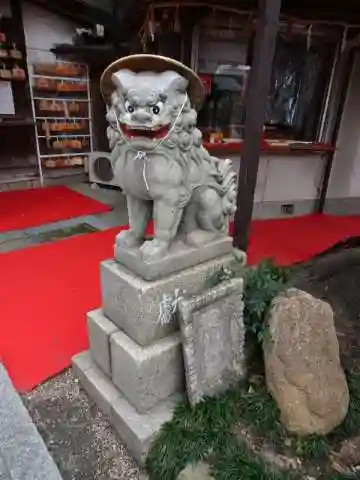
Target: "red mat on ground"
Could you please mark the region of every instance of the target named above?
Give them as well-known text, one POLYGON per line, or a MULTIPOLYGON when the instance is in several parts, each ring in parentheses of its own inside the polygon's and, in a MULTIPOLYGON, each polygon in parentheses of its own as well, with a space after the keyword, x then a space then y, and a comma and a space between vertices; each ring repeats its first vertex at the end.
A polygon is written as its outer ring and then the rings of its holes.
MULTIPOLYGON (((86 312, 100 306, 99 262, 112 256, 114 236, 120 229, 116 228, 103 232, 93 233, 56 242, 0 255, 0 270, 2 280, 0 284, 0 360, 7 368, 16 387, 21 391, 26 391, 69 366, 73 355, 87 348, 86 312)), ((280 264, 287 265, 306 260, 336 243, 350 236, 360 236, 360 217, 315 216, 276 220, 254 221, 251 230, 249 253, 249 263, 255 263, 263 258, 272 257, 280 264)))
POLYGON ((64 186, 42 188, 16 191, 0 192, 0 233, 9 231, 29 228, 86 215, 102 213, 109 211, 110 207, 74 191, 64 186))
POLYGON ((252 265, 265 258, 273 258, 277 264, 285 266, 308 260, 313 256, 324 251, 340 241, 352 236, 360 236, 360 216, 335 216, 315 214, 293 218, 272 219, 266 220, 256 220, 252 222, 251 226, 248 250, 248 262, 252 265))
POLYGON ((16 388, 21 391, 26 391, 69 366, 73 355, 88 347, 85 312, 99 307, 101 303, 100 292, 99 264, 103 259, 110 258, 113 254, 114 235, 120 230, 117 228, 62 240, 0 255, 0 270, 1 274, 0 291, 0 361, 5 365, 16 388))

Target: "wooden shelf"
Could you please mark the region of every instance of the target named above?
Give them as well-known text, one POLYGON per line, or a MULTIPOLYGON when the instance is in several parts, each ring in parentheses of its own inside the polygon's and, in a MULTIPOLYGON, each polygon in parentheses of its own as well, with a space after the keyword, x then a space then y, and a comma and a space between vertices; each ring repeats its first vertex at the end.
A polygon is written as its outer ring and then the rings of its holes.
POLYGON ((86 98, 65 98, 57 96, 51 96, 51 94, 50 93, 48 97, 40 97, 34 96, 33 99, 38 101, 45 100, 63 101, 68 102, 83 102, 90 103, 90 99, 86 98))
POLYGON ((62 138, 66 139, 67 138, 80 137, 89 138, 90 136, 90 134, 74 134, 70 132, 68 133, 56 134, 52 134, 48 136, 44 135, 39 135, 38 138, 46 139, 49 138, 62 138))
POLYGON ((58 168, 52 168, 44 167, 44 174, 45 178, 52 179, 59 178, 76 175, 84 174, 85 170, 84 166, 79 166, 75 165, 77 166, 70 166, 58 168))
POLYGON ((6 119, 0 118, 0 128, 3 127, 10 127, 15 126, 13 127, 24 126, 34 126, 35 124, 36 123, 32 120, 20 119, 6 119))
POLYGON ((91 120, 91 118, 89 117, 36 117, 36 120, 91 120))
POLYGON ((36 122, 36 140, 39 166, 42 179, 46 172, 53 171, 60 172, 65 169, 77 169, 84 166, 76 163, 78 157, 84 164, 92 148, 92 124, 90 90, 88 71, 86 67, 74 61, 74 65, 82 67, 80 76, 67 76, 59 75, 58 66, 62 64, 72 62, 57 62, 42 66, 49 71, 43 74, 38 72, 35 67, 40 69, 40 65, 30 67, 30 80, 34 118, 36 122), (38 90, 37 85, 42 78, 45 84, 50 82, 80 84, 86 85, 86 91, 72 92, 59 92, 55 90, 38 90), (47 135, 41 123, 48 121, 50 130, 52 124, 59 122, 68 123, 81 122, 83 128, 73 131, 64 129, 60 132, 52 131, 47 135), (49 108, 48 116, 45 109, 40 107, 42 100, 46 108, 48 103, 63 104, 64 108, 57 117, 54 111, 49 108), (62 148, 53 141, 58 138, 60 144, 67 139, 78 139, 79 148, 62 148), (75 103, 81 116, 72 115, 66 107, 67 103, 75 103), (72 162, 72 158, 75 163, 71 165, 66 164, 72 162), (51 70, 55 70, 52 76, 51 70))
POLYGON ((54 76, 37 74, 33 74, 32 77, 32 78, 37 79, 42 79, 53 80, 69 82, 86 82, 88 78, 84 77, 70 77, 54 76))
POLYGON ((25 61, 24 58, 15 58, 13 57, 8 56, 4 57, 0 57, 0 63, 4 63, 6 61, 12 61, 17 63, 21 63, 25 61))
MULTIPOLYGON (((329 153, 335 149, 328 144, 315 143, 288 142, 287 144, 268 141, 264 140, 261 150, 262 154, 296 155, 317 154, 322 154, 329 153)), ((204 142, 204 146, 209 152, 223 156, 230 154, 241 154, 243 149, 243 140, 236 141, 217 143, 204 142)))
POLYGON ((45 159, 48 158, 48 159, 55 158, 62 158, 78 156, 87 156, 91 153, 89 152, 77 152, 77 153, 59 154, 54 154, 40 155, 40 157, 45 159))
POLYGON ((22 83, 26 84, 27 80, 26 78, 10 78, 6 79, 4 78, 0 78, 0 82, 16 82, 18 84, 22 83))

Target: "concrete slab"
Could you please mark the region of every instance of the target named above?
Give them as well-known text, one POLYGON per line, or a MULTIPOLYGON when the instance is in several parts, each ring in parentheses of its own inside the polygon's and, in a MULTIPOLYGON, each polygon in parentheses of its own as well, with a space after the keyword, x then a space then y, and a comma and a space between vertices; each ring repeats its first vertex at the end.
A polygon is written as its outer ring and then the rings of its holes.
POLYGON ((23 233, 28 236, 31 237, 50 232, 54 230, 71 228, 76 226, 80 224, 87 223, 89 216, 83 216, 63 221, 54 222, 42 225, 36 227, 32 227, 24 230, 23 233))
POLYGON ((124 194, 118 189, 106 188, 98 187, 94 189, 90 183, 82 182, 69 185, 68 187, 77 192, 101 202, 115 207, 120 204, 126 205, 126 200, 124 194))
POLYGON ((16 250, 22 249, 33 246, 37 243, 33 239, 24 236, 24 237, 0 243, 0 253, 5 253, 10 252, 16 250))
POLYGON ((4 367, 0 363, 0 478, 15 480, 61 480, 61 476, 42 439, 31 419, 18 394, 12 384, 4 367))
POLYGON ((74 371, 84 388, 93 400, 94 399, 101 409, 105 408, 105 412, 109 417, 109 421, 113 425, 129 451, 141 466, 143 466, 152 442, 163 424, 171 419, 173 409, 181 397, 175 396, 145 414, 141 414, 125 399, 111 382, 96 366, 92 360, 89 352, 85 352, 74 357, 73 362, 74 371))
POLYGON ((11 231, 3 233, 0 234, 0 244, 11 241, 16 240, 22 239, 22 238, 26 237, 26 235, 24 231, 20 230, 15 230, 17 231, 11 231))
POLYGON ((123 226, 128 225, 128 217, 127 213, 126 208, 125 206, 121 207, 116 207, 113 211, 99 215, 98 217, 101 222, 105 225, 106 225, 106 228, 110 228, 118 226, 123 226))
POLYGON ((86 223, 99 230, 105 230, 111 227, 108 222, 106 222, 105 218, 103 221, 102 216, 107 214, 102 214, 100 215, 94 215, 87 217, 87 219, 86 223))
POLYGON ((48 224, 28 229, 0 234, 0 252, 7 252, 28 247, 31 246, 77 235, 89 233, 97 230, 96 226, 91 224, 86 221, 90 217, 79 217, 75 219, 48 224))

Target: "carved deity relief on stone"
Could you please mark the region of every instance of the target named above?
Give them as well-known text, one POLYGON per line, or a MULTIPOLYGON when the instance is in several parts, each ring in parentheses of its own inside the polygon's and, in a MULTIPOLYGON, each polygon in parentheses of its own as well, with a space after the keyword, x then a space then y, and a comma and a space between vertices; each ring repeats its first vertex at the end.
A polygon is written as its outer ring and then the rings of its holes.
POLYGON ((151 262, 164 258, 173 242, 178 240, 191 247, 198 247, 219 237, 227 235, 229 217, 234 213, 236 201, 236 176, 230 160, 220 160, 210 155, 202 144, 202 135, 197 126, 197 111, 204 100, 204 90, 201 80, 193 71, 175 60, 154 55, 134 55, 117 60, 106 69, 101 80, 102 93, 107 103, 108 136, 116 181, 126 195, 130 230, 119 233, 116 239, 116 246, 126 249, 139 248, 144 262, 151 262), (154 234, 152 239, 144 238, 149 220, 153 220, 154 234))
POLYGON ((225 390, 230 386, 237 383, 245 374, 244 340, 245 330, 243 320, 243 280, 239 278, 234 278, 196 296, 179 300, 179 318, 182 337, 187 390, 191 404, 195 404, 202 400, 204 396, 213 396, 225 390))

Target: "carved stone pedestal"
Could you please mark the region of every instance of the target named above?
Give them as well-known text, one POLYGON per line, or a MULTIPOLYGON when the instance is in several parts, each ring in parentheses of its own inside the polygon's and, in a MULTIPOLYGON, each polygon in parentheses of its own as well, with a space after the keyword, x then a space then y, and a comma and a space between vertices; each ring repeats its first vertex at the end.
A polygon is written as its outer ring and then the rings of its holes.
MULTIPOLYGON (((234 259, 231 250, 231 246, 228 241, 227 253, 219 257, 162 277, 155 280, 147 280, 112 259, 101 263, 101 279, 102 309, 88 313, 88 327, 90 343, 90 350, 73 358, 73 367, 83 386, 107 416, 136 460, 142 464, 154 437, 164 423, 171 419, 173 407, 185 390, 185 373, 180 333, 177 314, 165 316, 163 309, 165 300, 171 298, 176 291, 179 297, 190 297, 204 291, 207 279, 222 266, 227 268, 234 259)), ((226 250, 224 246, 220 250, 226 250)))

